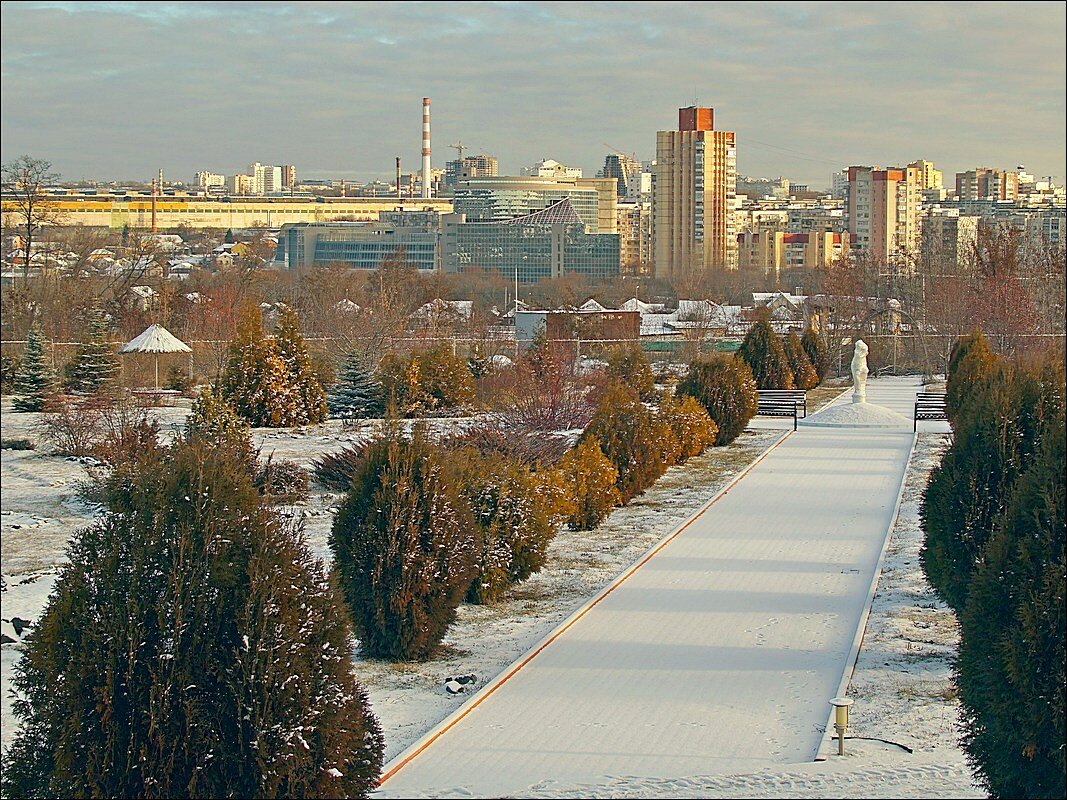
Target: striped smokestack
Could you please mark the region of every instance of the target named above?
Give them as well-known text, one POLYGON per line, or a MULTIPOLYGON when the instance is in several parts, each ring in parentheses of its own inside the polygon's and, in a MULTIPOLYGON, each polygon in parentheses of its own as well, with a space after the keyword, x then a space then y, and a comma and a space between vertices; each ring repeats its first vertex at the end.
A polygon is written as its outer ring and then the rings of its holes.
POLYGON ((422 146, 422 198, 431 198, 431 157, 430 134, 430 99, 424 96, 423 101, 422 146))

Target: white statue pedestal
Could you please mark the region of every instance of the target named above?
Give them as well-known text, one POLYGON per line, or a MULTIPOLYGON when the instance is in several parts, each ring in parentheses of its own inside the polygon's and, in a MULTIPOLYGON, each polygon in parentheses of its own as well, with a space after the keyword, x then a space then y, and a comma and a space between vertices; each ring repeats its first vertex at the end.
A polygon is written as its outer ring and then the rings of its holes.
POLYGON ((836 404, 799 421, 798 425, 812 427, 894 428, 909 427, 910 419, 890 409, 866 402, 866 385, 869 372, 867 362, 868 346, 861 340, 857 340, 851 365, 853 384, 852 402, 848 404, 836 404))

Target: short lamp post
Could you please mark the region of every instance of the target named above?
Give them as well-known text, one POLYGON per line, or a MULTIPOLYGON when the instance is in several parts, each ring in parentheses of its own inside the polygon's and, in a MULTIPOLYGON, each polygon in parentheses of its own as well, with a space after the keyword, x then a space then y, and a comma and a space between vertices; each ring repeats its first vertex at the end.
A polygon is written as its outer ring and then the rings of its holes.
POLYGON ((844 745, 845 735, 848 724, 849 707, 853 704, 853 700, 848 698, 840 697, 836 697, 830 700, 830 704, 834 707, 834 727, 838 737, 838 752, 839 756, 845 755, 845 749, 844 745))

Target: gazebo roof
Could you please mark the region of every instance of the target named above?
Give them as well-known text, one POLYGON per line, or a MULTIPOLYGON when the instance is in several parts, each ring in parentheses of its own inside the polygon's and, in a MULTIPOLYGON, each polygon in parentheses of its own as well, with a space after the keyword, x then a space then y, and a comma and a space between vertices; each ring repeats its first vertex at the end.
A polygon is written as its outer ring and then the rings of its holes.
POLYGON ((153 324, 138 336, 120 348, 119 353, 159 353, 191 352, 191 348, 174 336, 161 325, 153 324))

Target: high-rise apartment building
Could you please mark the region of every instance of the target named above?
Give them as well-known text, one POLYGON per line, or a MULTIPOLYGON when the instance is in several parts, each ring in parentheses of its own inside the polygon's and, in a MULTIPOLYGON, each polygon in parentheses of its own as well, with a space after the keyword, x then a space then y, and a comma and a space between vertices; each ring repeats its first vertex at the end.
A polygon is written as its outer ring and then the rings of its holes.
POLYGON ((624 200, 619 201, 617 207, 617 228, 620 238, 620 272, 625 275, 650 275, 653 262, 651 202, 646 200, 624 200))
POLYGON ((484 154, 480 154, 446 162, 444 181, 447 188, 454 188, 461 181, 465 181, 471 178, 492 177, 498 176, 498 158, 484 154))
POLYGON ((848 170, 848 192, 846 207, 849 228, 851 249, 859 253, 865 253, 880 263, 900 267, 911 266, 921 244, 921 217, 922 195, 920 170, 914 167, 886 168, 851 166, 848 170))
POLYGON ((679 109, 678 130, 657 131, 657 156, 654 176, 653 199, 654 250, 657 276, 670 278, 691 271, 732 270, 738 267, 737 237, 734 210, 736 187, 736 140, 734 132, 715 130, 713 108, 691 107, 679 109))
POLYGON ((922 190, 937 190, 943 188, 943 175, 942 171, 936 169, 933 162, 924 160, 918 160, 908 164, 908 168, 913 168, 919 170, 919 176, 922 190))
POLYGON ((973 170, 956 174, 956 195, 959 200, 1016 200, 1018 196, 1019 184, 1019 173, 993 169, 986 167, 980 167, 973 170))
POLYGON ((634 157, 618 153, 611 153, 606 156, 604 166, 597 177, 612 178, 618 179, 617 190, 619 198, 637 198, 641 192, 641 177, 643 169, 641 162, 634 157))
POLYGON ((293 165, 285 165, 281 167, 282 173, 282 184, 285 189, 293 189, 297 184, 297 176, 296 167, 293 165))
POLYGON ((929 209, 923 221, 922 240, 922 253, 926 268, 937 273, 967 274, 978 241, 979 216, 960 215, 959 209, 935 206, 929 209))

